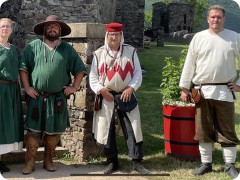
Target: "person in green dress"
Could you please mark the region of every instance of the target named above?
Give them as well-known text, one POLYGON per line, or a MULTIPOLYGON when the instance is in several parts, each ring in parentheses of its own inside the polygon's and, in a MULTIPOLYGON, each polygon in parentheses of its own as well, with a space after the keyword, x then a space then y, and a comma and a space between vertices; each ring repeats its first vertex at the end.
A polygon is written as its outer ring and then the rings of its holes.
POLYGON ((34 26, 33 30, 35 34, 44 36, 42 39, 36 39, 31 42, 24 48, 21 59, 20 70, 20 77, 27 96, 27 105, 28 107, 26 123, 27 131, 25 138, 27 153, 26 151, 25 166, 21 173, 25 174, 31 174, 35 169, 35 162, 37 151, 39 144, 43 141, 45 146, 43 166, 47 171, 55 171, 56 169, 52 160, 55 150, 60 138, 60 134, 64 132, 69 125, 69 120, 67 106, 67 97, 72 93, 76 92, 79 87, 84 75, 87 72, 85 66, 80 57, 73 47, 68 43, 61 40, 60 36, 65 36, 71 33, 71 28, 65 23, 60 21, 56 15, 49 15, 44 22, 39 23, 34 26), (72 81, 72 76, 74 77, 72 81))
MULTIPOLYGON (((21 99, 20 89, 18 81, 19 71, 19 56, 18 51, 15 46, 9 43, 8 40, 10 36, 13 31, 13 23, 11 19, 5 18, 1 18, 0 21, 0 160, 2 155, 10 152, 17 151, 21 151, 23 146, 24 129, 23 128, 23 119, 21 99)), ((0 162, 0 169, 1 173, 10 171, 10 169, 1 161, 0 162)))

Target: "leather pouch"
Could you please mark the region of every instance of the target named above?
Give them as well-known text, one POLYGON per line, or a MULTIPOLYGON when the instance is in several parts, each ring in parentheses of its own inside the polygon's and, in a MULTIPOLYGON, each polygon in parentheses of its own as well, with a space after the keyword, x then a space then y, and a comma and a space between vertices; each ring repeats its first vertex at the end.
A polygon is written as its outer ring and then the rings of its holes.
POLYGON ((56 95, 55 97, 54 104, 54 110, 55 112, 60 113, 62 112, 64 107, 64 103, 63 99, 60 95, 56 95))
POLYGON ((190 93, 190 102, 194 103, 198 103, 203 99, 204 99, 203 93, 202 93, 201 89, 199 89, 191 88, 190 93))
POLYGON ((121 95, 122 94, 119 94, 115 95, 115 100, 119 108, 122 112, 129 112, 133 110, 137 105, 137 101, 135 96, 132 92, 130 101, 124 102, 120 99, 121 95))
POLYGON ((102 108, 102 104, 103 96, 100 94, 99 94, 95 96, 94 106, 94 110, 97 111, 98 111, 102 108))

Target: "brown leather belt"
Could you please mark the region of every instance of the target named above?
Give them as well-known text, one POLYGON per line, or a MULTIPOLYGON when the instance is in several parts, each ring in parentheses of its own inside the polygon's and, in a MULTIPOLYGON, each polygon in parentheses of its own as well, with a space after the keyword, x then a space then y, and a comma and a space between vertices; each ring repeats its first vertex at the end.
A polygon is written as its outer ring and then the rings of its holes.
MULTIPOLYGON (((224 82, 226 83, 206 83, 198 84, 194 84, 194 86, 200 86, 201 89, 201 86, 208 85, 228 85, 228 82, 224 82)), ((233 91, 231 91, 232 95, 233 95, 233 99, 236 99, 236 97, 233 91)))
POLYGON ((4 84, 13 83, 17 83, 17 81, 9 80, 0 80, 0 83, 6 83, 4 84))

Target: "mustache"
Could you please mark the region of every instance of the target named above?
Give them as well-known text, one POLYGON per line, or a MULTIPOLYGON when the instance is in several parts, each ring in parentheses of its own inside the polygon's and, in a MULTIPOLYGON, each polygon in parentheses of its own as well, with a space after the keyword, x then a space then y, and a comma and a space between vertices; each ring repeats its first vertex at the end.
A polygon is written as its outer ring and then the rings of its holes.
POLYGON ((58 33, 54 30, 52 30, 47 33, 58 33))
POLYGON ((46 33, 48 34, 45 34, 45 38, 51 41, 57 40, 60 36, 59 34, 50 33, 46 33))

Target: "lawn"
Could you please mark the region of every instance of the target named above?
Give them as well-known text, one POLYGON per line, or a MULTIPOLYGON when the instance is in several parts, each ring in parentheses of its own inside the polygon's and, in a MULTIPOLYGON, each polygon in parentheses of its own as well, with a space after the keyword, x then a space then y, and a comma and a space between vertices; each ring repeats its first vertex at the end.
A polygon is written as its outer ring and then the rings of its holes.
MULTIPOLYGON (((158 47, 153 43, 149 47, 138 53, 142 67, 147 71, 147 75, 143 77, 143 81, 142 85, 136 93, 139 103, 141 113, 142 127, 144 138, 144 143, 143 147, 145 156, 143 161, 144 165, 153 173, 158 174, 170 173, 170 177, 147 177, 150 179, 207 179, 215 180, 232 179, 223 172, 223 167, 224 163, 220 146, 216 143, 213 159, 213 166, 214 172, 198 177, 191 175, 191 171, 199 166, 200 162, 190 162, 180 161, 168 156, 165 156, 164 150, 163 131, 163 121, 161 97, 159 90, 159 86, 161 82, 161 72, 164 65, 164 57, 169 56, 176 58, 179 57, 181 51, 186 45, 174 43, 165 43, 165 47, 158 47)), ((126 154, 126 147, 123 138, 119 137, 118 142, 120 147, 119 151, 120 155, 120 167, 128 172, 131 167, 130 160, 126 154)), ((240 132, 240 116, 239 112, 240 104, 238 100, 236 103, 236 128, 239 135, 240 132)), ((240 169, 240 164, 238 161, 236 165, 240 169)), ((238 151, 238 157, 240 155, 238 151)))

